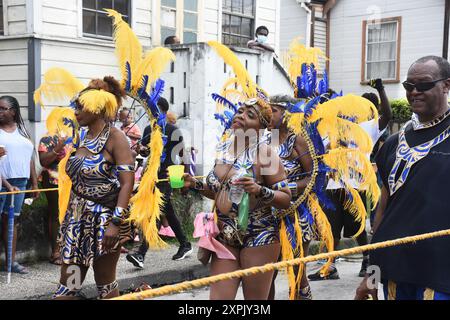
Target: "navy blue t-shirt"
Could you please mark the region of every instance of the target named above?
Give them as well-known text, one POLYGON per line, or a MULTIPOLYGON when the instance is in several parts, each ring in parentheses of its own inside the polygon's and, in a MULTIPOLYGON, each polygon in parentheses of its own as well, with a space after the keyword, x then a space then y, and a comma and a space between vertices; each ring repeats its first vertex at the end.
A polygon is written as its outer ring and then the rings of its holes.
MULTIPOLYGON (((404 185, 393 195, 389 197, 386 209, 381 223, 373 238, 374 243, 443 230, 450 229, 450 137, 432 149, 425 158, 414 164, 404 185)), ((371 265, 378 265, 381 269, 383 281, 389 280, 398 283, 405 283, 436 290, 441 292, 450 293, 450 237, 443 237, 400 246, 373 251, 370 255, 371 265)), ((388 138, 375 159, 385 187, 389 191, 388 178, 395 162, 399 136, 398 134, 388 138)), ((443 122, 431 128, 415 131, 410 124, 406 130, 406 139, 410 147, 414 147, 432 140, 447 129, 450 125, 450 115, 443 122)))
MULTIPOLYGON (((164 148, 164 152, 166 156, 164 161, 161 165, 158 174, 158 179, 166 179, 167 175, 166 171, 168 167, 174 165, 175 154, 179 149, 181 152, 176 155, 181 156, 182 155, 182 145, 179 144, 183 142, 183 138, 178 128, 174 125, 167 123, 165 129, 165 134, 167 137, 167 142, 164 148)), ((142 144, 146 146, 150 143, 151 133, 151 126, 147 126, 144 131, 143 135, 142 144)))

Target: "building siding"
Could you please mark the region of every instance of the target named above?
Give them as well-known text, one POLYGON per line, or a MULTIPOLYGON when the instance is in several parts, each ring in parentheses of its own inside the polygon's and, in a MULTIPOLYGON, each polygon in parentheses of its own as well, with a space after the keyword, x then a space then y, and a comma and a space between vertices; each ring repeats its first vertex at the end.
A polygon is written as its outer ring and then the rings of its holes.
MULTIPOLYGON (((374 0, 370 1, 340 0, 331 11, 330 60, 330 73, 331 85, 336 91, 341 89, 346 93, 361 94, 372 89, 360 84, 361 78, 362 40, 362 20, 387 18, 401 16, 402 22, 400 64, 400 83, 405 79, 410 65, 419 58, 426 55, 442 55, 444 16, 445 0, 424 1, 407 0, 395 1, 374 0)), ((389 98, 401 98, 405 95, 401 83, 385 85, 389 98)))
POLYGON ((299 38, 303 39, 303 43, 306 38, 306 25, 307 17, 306 13, 296 1, 297 0, 283 0, 281 6, 280 45, 280 49, 282 53, 287 52, 290 44, 294 39, 299 38))
POLYGON ((5 29, 5 35, 11 36, 18 35, 27 34, 27 15, 26 0, 3 0, 4 6, 3 10, 7 11, 5 15, 7 21, 4 21, 5 29))
POLYGON ((203 23, 204 29, 204 41, 208 41, 212 40, 219 41, 219 38, 222 32, 222 28, 221 24, 222 18, 222 0, 205 0, 204 3, 204 9, 203 7, 204 15, 203 23))
POLYGON ((28 114, 27 110, 28 106, 28 48, 26 39, 9 39, 7 40, 0 41, 0 96, 7 95, 14 96, 18 101, 21 107, 21 113, 25 120, 28 118, 28 114))

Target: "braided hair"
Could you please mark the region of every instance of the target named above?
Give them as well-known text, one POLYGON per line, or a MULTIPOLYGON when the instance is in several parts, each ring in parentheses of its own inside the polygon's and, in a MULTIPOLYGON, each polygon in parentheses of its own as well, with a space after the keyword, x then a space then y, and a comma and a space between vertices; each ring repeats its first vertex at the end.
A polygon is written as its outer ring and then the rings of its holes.
POLYGON ((17 99, 11 96, 1 96, 0 99, 2 101, 6 101, 10 107, 14 110, 14 121, 16 124, 18 128, 20 134, 26 138, 31 140, 31 137, 25 126, 23 119, 20 112, 20 107, 19 103, 17 99))

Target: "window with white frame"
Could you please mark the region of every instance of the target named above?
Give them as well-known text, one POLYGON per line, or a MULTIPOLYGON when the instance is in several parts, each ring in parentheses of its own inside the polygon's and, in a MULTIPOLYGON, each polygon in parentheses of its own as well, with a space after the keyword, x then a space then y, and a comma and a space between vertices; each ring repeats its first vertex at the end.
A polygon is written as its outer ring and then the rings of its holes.
POLYGON ((232 45, 246 47, 248 42, 253 39, 254 35, 255 7, 255 0, 223 0, 222 31, 222 42, 226 45, 232 45))
POLYGON ((381 78, 388 81, 399 81, 399 67, 400 61, 399 57, 400 47, 401 17, 396 18, 383 19, 379 21, 373 22, 364 21, 364 35, 364 53, 363 60, 364 64, 362 80, 364 82, 373 79, 381 78))
POLYGON ((107 12, 103 9, 113 9, 121 13, 125 21, 130 22, 131 0, 83 0, 83 35, 90 37, 107 38, 112 38, 113 32, 112 19, 107 16, 107 12))
POLYGON ((4 29, 3 12, 3 2, 0 0, 0 35, 4 35, 4 29))
POLYGON ((161 40, 163 44, 167 37, 174 36, 176 35, 177 15, 177 11, 176 0, 161 0, 161 40))

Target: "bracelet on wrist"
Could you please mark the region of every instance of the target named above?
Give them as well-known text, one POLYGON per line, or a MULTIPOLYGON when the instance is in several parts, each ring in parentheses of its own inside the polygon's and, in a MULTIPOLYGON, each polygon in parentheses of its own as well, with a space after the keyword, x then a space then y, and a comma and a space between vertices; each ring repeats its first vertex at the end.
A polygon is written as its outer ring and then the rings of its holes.
POLYGON ((275 191, 263 186, 261 186, 259 197, 261 198, 261 202, 266 205, 272 203, 272 202, 274 199, 275 195, 275 191))
POLYGON ((298 187, 296 182, 292 182, 288 184, 288 186, 290 190, 293 197, 299 196, 298 195, 298 187))
POLYGON ((205 187, 203 182, 199 180, 195 180, 193 189, 198 191, 202 191, 206 188, 205 187))
POLYGON ((127 210, 121 207, 116 207, 113 214, 113 218, 117 218, 123 220, 123 215, 125 212, 127 210))

